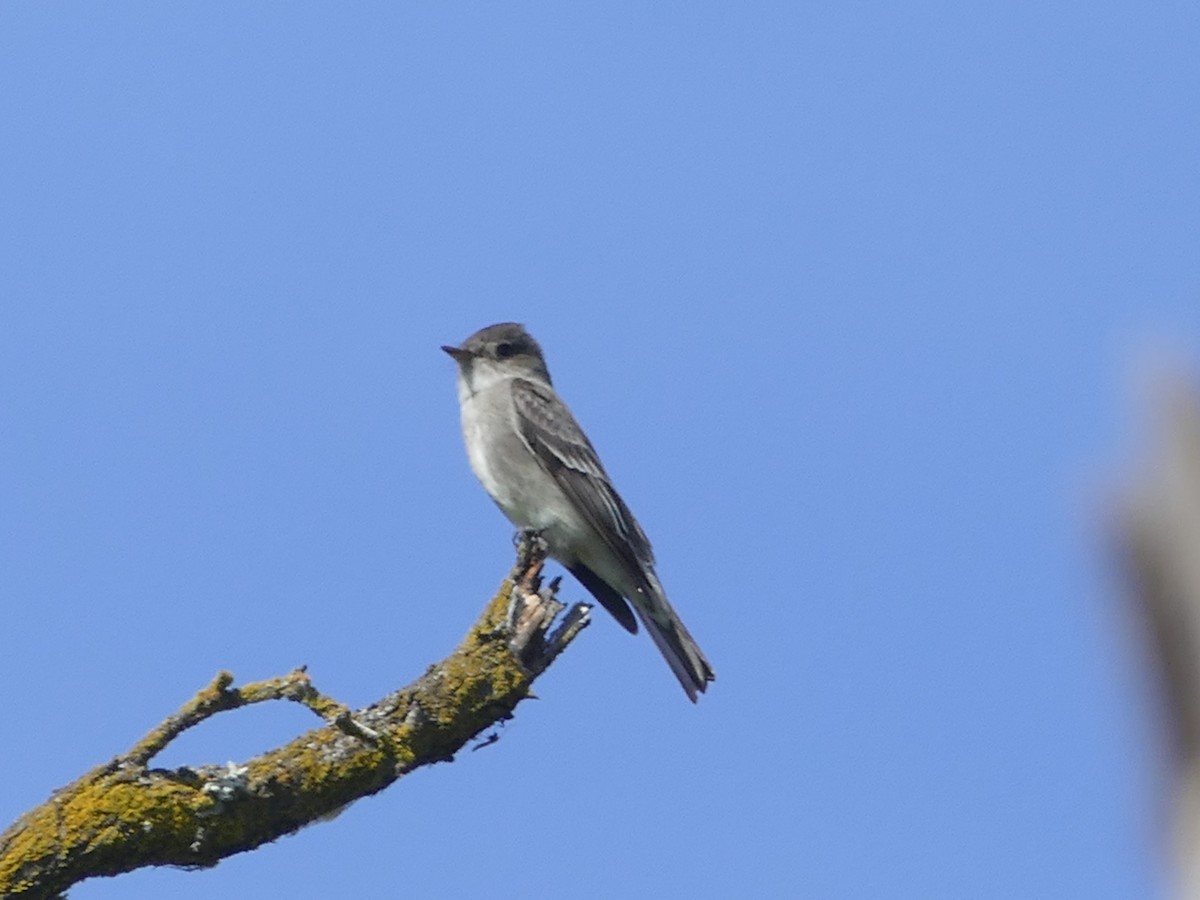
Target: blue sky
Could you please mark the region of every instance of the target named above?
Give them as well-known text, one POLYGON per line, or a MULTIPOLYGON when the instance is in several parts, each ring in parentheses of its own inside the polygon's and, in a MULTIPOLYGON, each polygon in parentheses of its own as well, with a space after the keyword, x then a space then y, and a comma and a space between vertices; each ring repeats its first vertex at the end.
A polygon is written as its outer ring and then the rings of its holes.
MULTIPOLYGON (((633 4, 46 4, 8 0, 0 8, 0 579, 4 624, 3 824, 136 739, 225 667, 249 681, 307 664, 318 686, 356 706, 410 680, 454 647, 511 565, 510 528, 471 477, 460 443, 452 364, 437 348, 497 320, 523 321, 542 342, 557 381, 655 545, 665 586, 719 674, 708 696, 692 708, 645 635, 634 640, 603 616, 551 670, 495 746, 416 774, 326 823, 205 872, 151 870, 76 887, 73 900, 337 895, 520 898, 534 881, 568 897, 1160 897, 1156 835, 1160 748, 1106 542, 1114 493, 1138 446, 1137 364, 1156 348, 1200 358, 1200 8, 1191 3, 633 4)), ((162 765, 243 760, 313 725, 302 709, 279 706, 221 716, 170 747, 162 765)))

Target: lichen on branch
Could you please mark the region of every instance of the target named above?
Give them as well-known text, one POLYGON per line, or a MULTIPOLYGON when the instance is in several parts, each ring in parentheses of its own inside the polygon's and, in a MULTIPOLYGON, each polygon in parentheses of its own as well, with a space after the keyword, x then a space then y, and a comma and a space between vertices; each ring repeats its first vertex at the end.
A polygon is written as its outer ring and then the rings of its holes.
POLYGON ((516 566, 457 649, 415 681, 356 712, 318 691, 303 668, 281 677, 235 687, 232 674, 224 672, 124 753, 90 771, 17 820, 0 837, 0 897, 51 898, 88 877, 115 875, 145 866, 205 867, 332 816, 351 802, 384 789, 406 773, 429 763, 451 760, 464 745, 495 722, 509 718, 536 679, 588 624, 589 606, 578 604, 566 612, 555 596, 557 581, 544 588, 540 577, 546 549, 535 536, 522 539, 516 566), (203 765, 168 770, 149 767, 154 757, 182 732, 221 712, 268 700, 290 700, 312 709, 326 724, 241 764, 203 765))

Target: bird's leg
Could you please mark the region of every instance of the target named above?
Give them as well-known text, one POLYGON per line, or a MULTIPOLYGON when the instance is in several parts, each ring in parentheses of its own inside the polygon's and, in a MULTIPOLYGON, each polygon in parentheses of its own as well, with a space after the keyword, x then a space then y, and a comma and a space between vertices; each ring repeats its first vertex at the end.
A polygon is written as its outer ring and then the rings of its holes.
POLYGON ((541 530, 535 529, 522 529, 514 533, 513 542, 518 551, 518 558, 522 567, 531 567, 544 561, 548 554, 549 548, 541 530))

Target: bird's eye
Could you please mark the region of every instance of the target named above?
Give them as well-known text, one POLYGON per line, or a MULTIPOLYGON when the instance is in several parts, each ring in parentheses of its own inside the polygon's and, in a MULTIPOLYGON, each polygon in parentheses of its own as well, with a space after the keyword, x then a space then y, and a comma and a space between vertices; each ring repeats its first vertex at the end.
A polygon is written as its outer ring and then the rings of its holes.
POLYGON ((514 344, 507 342, 501 342, 496 347, 496 353, 497 357, 503 359, 511 357, 515 352, 515 348, 514 344))

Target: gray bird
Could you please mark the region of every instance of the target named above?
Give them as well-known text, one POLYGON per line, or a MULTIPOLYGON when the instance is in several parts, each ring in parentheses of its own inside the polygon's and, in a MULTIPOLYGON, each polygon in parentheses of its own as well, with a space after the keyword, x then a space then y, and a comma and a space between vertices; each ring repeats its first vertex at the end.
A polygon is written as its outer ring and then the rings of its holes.
POLYGON ((520 324, 501 323, 479 330, 458 347, 441 347, 456 361, 463 433, 471 468, 489 495, 516 527, 540 532, 550 551, 627 631, 636 634, 638 627, 631 605, 693 703, 716 674, 668 601, 657 576, 650 542, 613 485, 589 440, 555 390, 540 347, 520 324))

